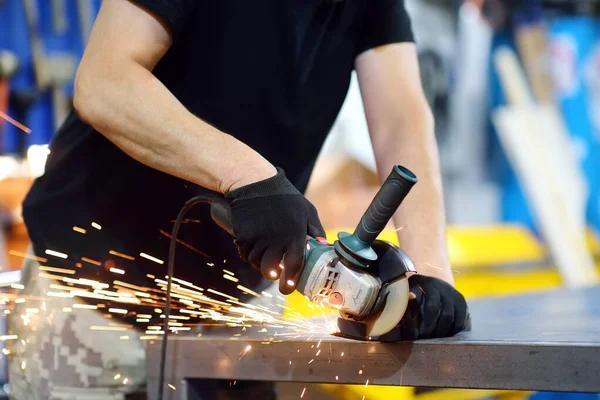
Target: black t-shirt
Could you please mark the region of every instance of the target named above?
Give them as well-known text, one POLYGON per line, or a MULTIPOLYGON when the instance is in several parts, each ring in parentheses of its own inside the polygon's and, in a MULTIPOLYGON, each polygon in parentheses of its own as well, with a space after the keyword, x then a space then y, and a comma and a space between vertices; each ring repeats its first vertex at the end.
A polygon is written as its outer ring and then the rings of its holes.
MULTIPOLYGON (((411 25, 402 0, 232 0, 212 1, 190 0, 134 0, 142 7, 157 15, 173 34, 173 45, 153 71, 156 77, 196 116, 249 145, 276 166, 281 167, 299 190, 304 191, 322 144, 337 115, 346 95, 356 56, 368 49, 388 43, 412 41, 411 25)), ((169 238, 173 221, 186 200, 206 189, 147 167, 129 157, 72 112, 52 141, 44 175, 36 180, 24 203, 23 214, 36 254, 49 259, 46 265, 76 270, 75 276, 98 280, 112 285, 115 280, 142 286, 157 287, 151 276, 164 280, 169 238), (65 253, 68 259, 46 254, 47 249, 65 253), (159 263, 140 255, 142 252, 165 262, 159 263), (131 260, 118 254, 136 258, 131 260)), ((204 205, 191 212, 180 233, 181 244, 177 250, 175 275, 205 288, 210 287, 245 297, 236 287, 239 283, 256 288, 261 281, 260 275, 241 262, 230 238, 212 223, 204 205), (234 272, 240 281, 236 283, 222 278, 224 269, 234 272)))

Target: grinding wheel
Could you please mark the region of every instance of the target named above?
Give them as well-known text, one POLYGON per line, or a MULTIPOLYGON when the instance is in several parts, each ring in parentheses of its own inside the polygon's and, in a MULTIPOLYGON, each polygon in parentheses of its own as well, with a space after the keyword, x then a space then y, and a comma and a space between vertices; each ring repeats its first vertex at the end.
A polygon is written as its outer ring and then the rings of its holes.
POLYGON ((364 321, 367 326, 367 336, 379 336, 387 333, 393 329, 402 319, 407 308, 409 299, 409 285, 406 275, 402 275, 401 277, 386 286, 384 294, 386 297, 385 303, 378 312, 374 314, 364 321))

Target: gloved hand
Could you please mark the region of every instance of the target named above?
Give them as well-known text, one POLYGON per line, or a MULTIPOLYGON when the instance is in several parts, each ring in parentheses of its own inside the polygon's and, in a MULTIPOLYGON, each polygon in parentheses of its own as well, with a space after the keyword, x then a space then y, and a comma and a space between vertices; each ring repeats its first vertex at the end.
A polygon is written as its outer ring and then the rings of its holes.
POLYGON ((277 174, 271 178, 238 188, 226 194, 226 199, 230 202, 232 227, 238 252, 242 260, 249 262, 254 268, 259 269, 264 277, 273 280, 280 278, 279 287, 281 293, 286 295, 293 292, 303 268, 307 235, 313 237, 325 237, 325 232, 320 222, 316 208, 302 195, 286 177, 283 169, 277 168, 277 174), (280 263, 285 267, 282 271, 280 263))
MULTIPOLYGON (((469 316, 468 307, 464 296, 448 283, 440 279, 417 274, 409 277, 410 292, 416 297, 409 301, 407 309, 404 316, 398 325, 391 331, 377 338, 377 340, 386 342, 393 341, 448 337, 466 329, 469 316)), ((372 245, 382 263, 394 261, 393 252, 388 250, 392 245, 381 241, 377 241, 372 245)), ((385 268, 385 265, 378 265, 378 268, 385 268)))

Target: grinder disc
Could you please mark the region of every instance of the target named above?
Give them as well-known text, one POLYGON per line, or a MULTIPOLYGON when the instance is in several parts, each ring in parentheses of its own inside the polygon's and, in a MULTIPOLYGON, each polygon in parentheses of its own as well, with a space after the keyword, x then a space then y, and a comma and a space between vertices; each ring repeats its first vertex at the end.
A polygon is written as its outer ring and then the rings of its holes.
POLYGON ((386 296, 385 303, 378 312, 363 321, 367 326, 367 336, 379 336, 387 333, 393 329, 401 320, 407 308, 409 299, 409 285, 406 275, 402 275, 396 280, 386 286, 382 295, 386 296))

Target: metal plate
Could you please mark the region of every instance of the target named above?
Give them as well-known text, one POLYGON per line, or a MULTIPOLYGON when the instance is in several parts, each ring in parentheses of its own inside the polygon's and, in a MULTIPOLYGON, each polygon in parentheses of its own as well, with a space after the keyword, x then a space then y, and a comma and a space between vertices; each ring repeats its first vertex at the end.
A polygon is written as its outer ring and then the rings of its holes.
MULTIPOLYGON (((200 338, 170 337, 168 357, 168 381, 176 386, 186 379, 197 378, 364 384, 368 378, 369 384, 493 389, 511 389, 586 392, 600 392, 600 287, 576 291, 566 290, 533 295, 475 301, 470 304, 472 319, 472 330, 450 338, 389 344, 354 341, 327 336, 301 340, 297 339, 262 345, 267 335, 248 329, 246 337, 232 338, 231 330, 227 335, 206 335, 200 338), (242 357, 240 355, 249 343, 253 348, 242 357)), ((158 374, 160 339, 147 346, 149 393, 155 393, 158 374)))

